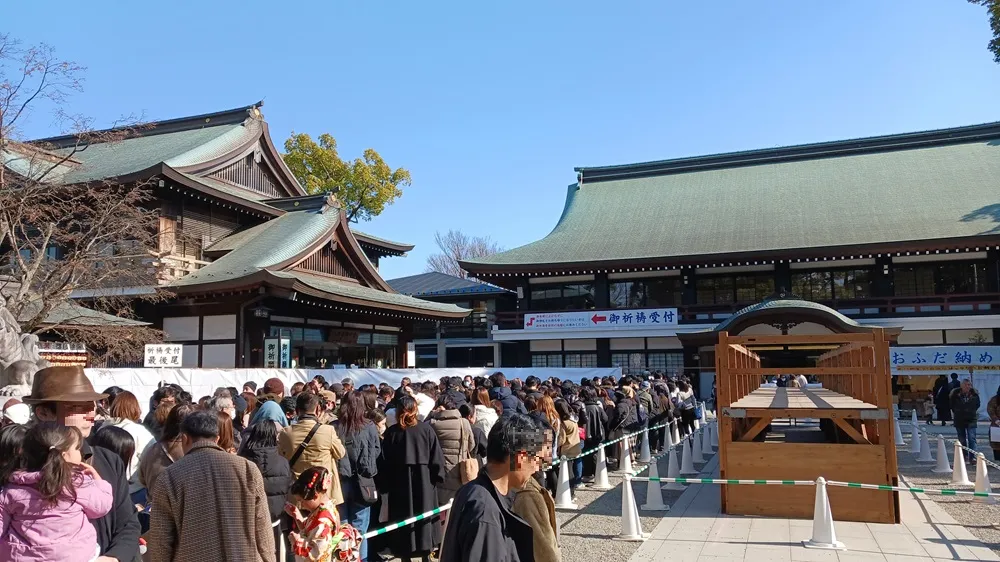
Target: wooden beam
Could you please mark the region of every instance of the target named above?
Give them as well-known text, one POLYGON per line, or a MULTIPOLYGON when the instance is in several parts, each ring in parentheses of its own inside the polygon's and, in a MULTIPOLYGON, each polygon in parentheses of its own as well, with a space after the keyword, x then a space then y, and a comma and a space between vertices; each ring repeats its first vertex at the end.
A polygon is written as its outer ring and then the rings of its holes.
POLYGON ((817 367, 805 366, 794 368, 740 368, 728 370, 728 374, 733 375, 768 376, 807 374, 824 375, 874 375, 876 370, 874 366, 817 367))
POLYGON ((872 444, 849 423, 843 419, 837 418, 832 418, 835 424, 857 443, 864 444, 872 444))
POLYGON ((737 336, 729 337, 727 343, 731 344, 754 345, 759 345, 763 344, 770 345, 825 344, 842 344, 854 342, 873 342, 875 337, 870 333, 861 333, 853 334, 845 333, 843 334, 835 334, 788 336, 779 335, 769 336, 737 336))
POLYGON ((762 417, 756 421, 756 423, 748 429, 749 430, 738 439, 742 442, 747 442, 751 441, 767 427, 773 419, 769 417, 762 417))

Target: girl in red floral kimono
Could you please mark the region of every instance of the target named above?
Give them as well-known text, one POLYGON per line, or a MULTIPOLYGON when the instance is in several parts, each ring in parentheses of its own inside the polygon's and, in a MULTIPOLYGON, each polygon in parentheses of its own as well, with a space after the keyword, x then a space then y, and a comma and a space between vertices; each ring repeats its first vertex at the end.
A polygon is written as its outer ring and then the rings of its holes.
POLYGON ((332 481, 329 471, 321 467, 311 467, 303 472, 291 488, 291 493, 296 501, 296 505, 286 504, 286 511, 294 520, 294 527, 289 536, 292 552, 297 562, 333 562, 337 561, 360 562, 359 550, 362 538, 356 529, 347 524, 340 524, 338 513, 328 494, 332 481), (306 516, 302 516, 302 511, 309 512, 306 516))

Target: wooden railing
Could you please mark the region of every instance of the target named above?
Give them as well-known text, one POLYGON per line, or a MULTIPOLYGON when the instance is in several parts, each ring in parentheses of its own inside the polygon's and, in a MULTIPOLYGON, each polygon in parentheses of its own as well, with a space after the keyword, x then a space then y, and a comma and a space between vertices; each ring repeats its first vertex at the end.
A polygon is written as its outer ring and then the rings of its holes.
POLYGON ((160 283, 164 284, 182 277, 188 274, 198 270, 212 262, 174 254, 169 254, 158 258, 160 270, 160 283))
MULTIPOLYGON (((869 318, 903 316, 932 316, 1000 313, 1000 293, 979 293, 913 297, 882 297, 862 299, 840 299, 828 301, 815 301, 832 308, 851 318, 869 318)), ((724 320, 753 303, 733 303, 712 305, 683 305, 677 307, 679 322, 693 324, 714 324, 724 320)), ((497 313, 497 324, 500 329, 523 329, 525 314, 552 312, 574 312, 572 311, 550 311, 535 310, 531 311, 501 312, 497 313)), ((600 314, 625 311, 629 309, 595 309, 586 311, 600 314)))

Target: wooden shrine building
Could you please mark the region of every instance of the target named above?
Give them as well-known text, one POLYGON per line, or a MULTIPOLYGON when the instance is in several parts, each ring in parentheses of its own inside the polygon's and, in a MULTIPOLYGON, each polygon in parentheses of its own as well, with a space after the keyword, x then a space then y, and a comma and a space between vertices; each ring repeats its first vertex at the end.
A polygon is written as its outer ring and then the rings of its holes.
MULTIPOLYGON (((452 304, 431 302, 397 293, 379 276, 379 259, 406 254, 412 246, 353 230, 335 196, 309 196, 286 166, 273 143, 259 103, 237 109, 151 123, 135 129, 116 142, 94 143, 75 154, 58 176, 62 182, 143 182, 152 186, 159 212, 159 248, 148 261, 158 263, 160 276, 147 286, 112 288, 130 295, 166 289, 173 296, 165 303, 138 305, 139 316, 165 331, 168 342, 184 345, 183 362, 186 367, 264 367, 264 339, 285 337, 290 343, 290 366, 318 368, 342 365, 403 368, 414 324, 422 321, 459 322, 470 312, 452 304)), ((66 136, 28 142, 57 154, 71 150, 78 137, 66 136)), ((4 157, 8 168, 18 173, 19 158, 4 157)), ((73 296, 84 302, 94 291, 80 291, 73 296)))
MULTIPOLYGON (((899 329, 862 326, 829 308, 803 300, 779 296, 745 308, 710 331, 679 336, 687 343, 713 341, 718 405, 720 478, 742 480, 816 480, 819 476, 831 481, 898 486, 888 345, 898 336, 899 329), (778 386, 772 381, 779 376, 805 375, 815 382, 806 387, 778 386), (815 323, 829 330, 827 334, 791 335, 790 329, 803 322, 815 323), (754 335, 753 327, 763 324, 780 328, 777 335, 754 335)), ((789 486, 777 493, 768 486, 721 486, 723 513, 809 519, 813 514, 815 491, 812 487, 789 486)), ((898 492, 830 486, 828 490, 834 520, 899 523, 898 492)))

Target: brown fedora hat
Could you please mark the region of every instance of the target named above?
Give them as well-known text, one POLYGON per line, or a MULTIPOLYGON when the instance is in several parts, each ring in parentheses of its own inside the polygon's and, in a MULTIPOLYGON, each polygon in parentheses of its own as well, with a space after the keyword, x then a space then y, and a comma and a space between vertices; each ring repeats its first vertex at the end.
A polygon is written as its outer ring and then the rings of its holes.
POLYGON ((107 394, 96 393, 90 381, 86 376, 82 367, 66 367, 50 367, 39 370, 34 376, 30 397, 24 397, 23 401, 28 404, 36 404, 48 402, 86 402, 95 401, 107 398, 107 394))

